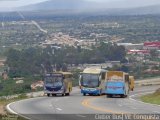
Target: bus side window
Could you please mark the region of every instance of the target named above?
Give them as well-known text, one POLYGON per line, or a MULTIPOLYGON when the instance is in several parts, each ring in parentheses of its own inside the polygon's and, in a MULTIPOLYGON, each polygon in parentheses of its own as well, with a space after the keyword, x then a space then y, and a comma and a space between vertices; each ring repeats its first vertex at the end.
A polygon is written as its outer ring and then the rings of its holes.
POLYGON ((125 82, 129 82, 129 75, 125 75, 125 82))

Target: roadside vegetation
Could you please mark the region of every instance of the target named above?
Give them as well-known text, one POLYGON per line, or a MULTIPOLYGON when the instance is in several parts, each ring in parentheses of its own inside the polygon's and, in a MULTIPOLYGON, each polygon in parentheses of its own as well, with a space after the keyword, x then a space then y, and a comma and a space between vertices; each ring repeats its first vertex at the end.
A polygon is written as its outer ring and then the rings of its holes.
POLYGON ((9 78, 6 80, 5 80, 0 77, 0 96, 8 96, 16 94, 20 94, 25 93, 32 92, 31 88, 31 84, 36 81, 41 79, 39 78, 41 77, 31 77, 21 78, 23 79, 23 83, 16 83, 17 80, 13 79, 14 78, 9 78))
POLYGON ((142 96, 141 99, 142 101, 147 103, 156 104, 160 105, 160 87, 155 93, 142 96))
POLYGON ((5 108, 7 104, 11 103, 12 102, 22 100, 28 98, 25 94, 20 94, 22 95, 19 95, 16 97, 9 99, 11 98, 0 98, 0 116, 1 118, 3 114, 4 115, 10 114, 6 111, 6 108, 5 108))

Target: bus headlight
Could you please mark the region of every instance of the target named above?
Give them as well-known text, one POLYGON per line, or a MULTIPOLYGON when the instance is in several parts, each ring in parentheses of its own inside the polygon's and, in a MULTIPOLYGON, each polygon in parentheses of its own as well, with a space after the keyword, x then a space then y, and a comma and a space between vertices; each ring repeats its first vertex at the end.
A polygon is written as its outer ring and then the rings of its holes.
POLYGON ((64 86, 62 86, 60 90, 64 90, 64 86))
POLYGON ((99 89, 99 88, 95 88, 94 91, 100 90, 99 89))

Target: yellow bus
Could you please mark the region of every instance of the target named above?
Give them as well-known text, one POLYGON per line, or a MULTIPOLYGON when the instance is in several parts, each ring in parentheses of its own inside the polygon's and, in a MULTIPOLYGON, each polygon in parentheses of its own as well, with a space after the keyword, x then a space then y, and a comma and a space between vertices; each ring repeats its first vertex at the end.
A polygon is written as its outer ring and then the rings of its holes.
POLYGON ((61 94, 62 96, 67 95, 65 96, 69 96, 71 91, 72 91, 72 86, 73 74, 69 72, 55 72, 53 73, 45 74, 44 79, 44 93, 47 94, 48 98, 50 95, 54 96, 58 94, 61 94))
POLYGON ((81 91, 81 93, 85 96, 86 94, 93 95, 100 95, 105 93, 105 75, 107 71, 103 69, 95 68, 86 68, 81 74, 80 76, 79 83, 81 91))
POLYGON ((135 85, 134 80, 134 76, 129 76, 129 88, 132 92, 134 89, 135 85))

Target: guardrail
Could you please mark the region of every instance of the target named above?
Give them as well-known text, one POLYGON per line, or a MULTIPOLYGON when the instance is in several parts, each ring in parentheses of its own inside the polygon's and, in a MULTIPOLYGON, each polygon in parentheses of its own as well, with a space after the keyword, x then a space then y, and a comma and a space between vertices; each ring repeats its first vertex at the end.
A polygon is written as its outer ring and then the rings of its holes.
POLYGON ((135 81, 135 85, 140 86, 154 85, 160 85, 160 78, 154 78, 150 79, 142 80, 135 81))

